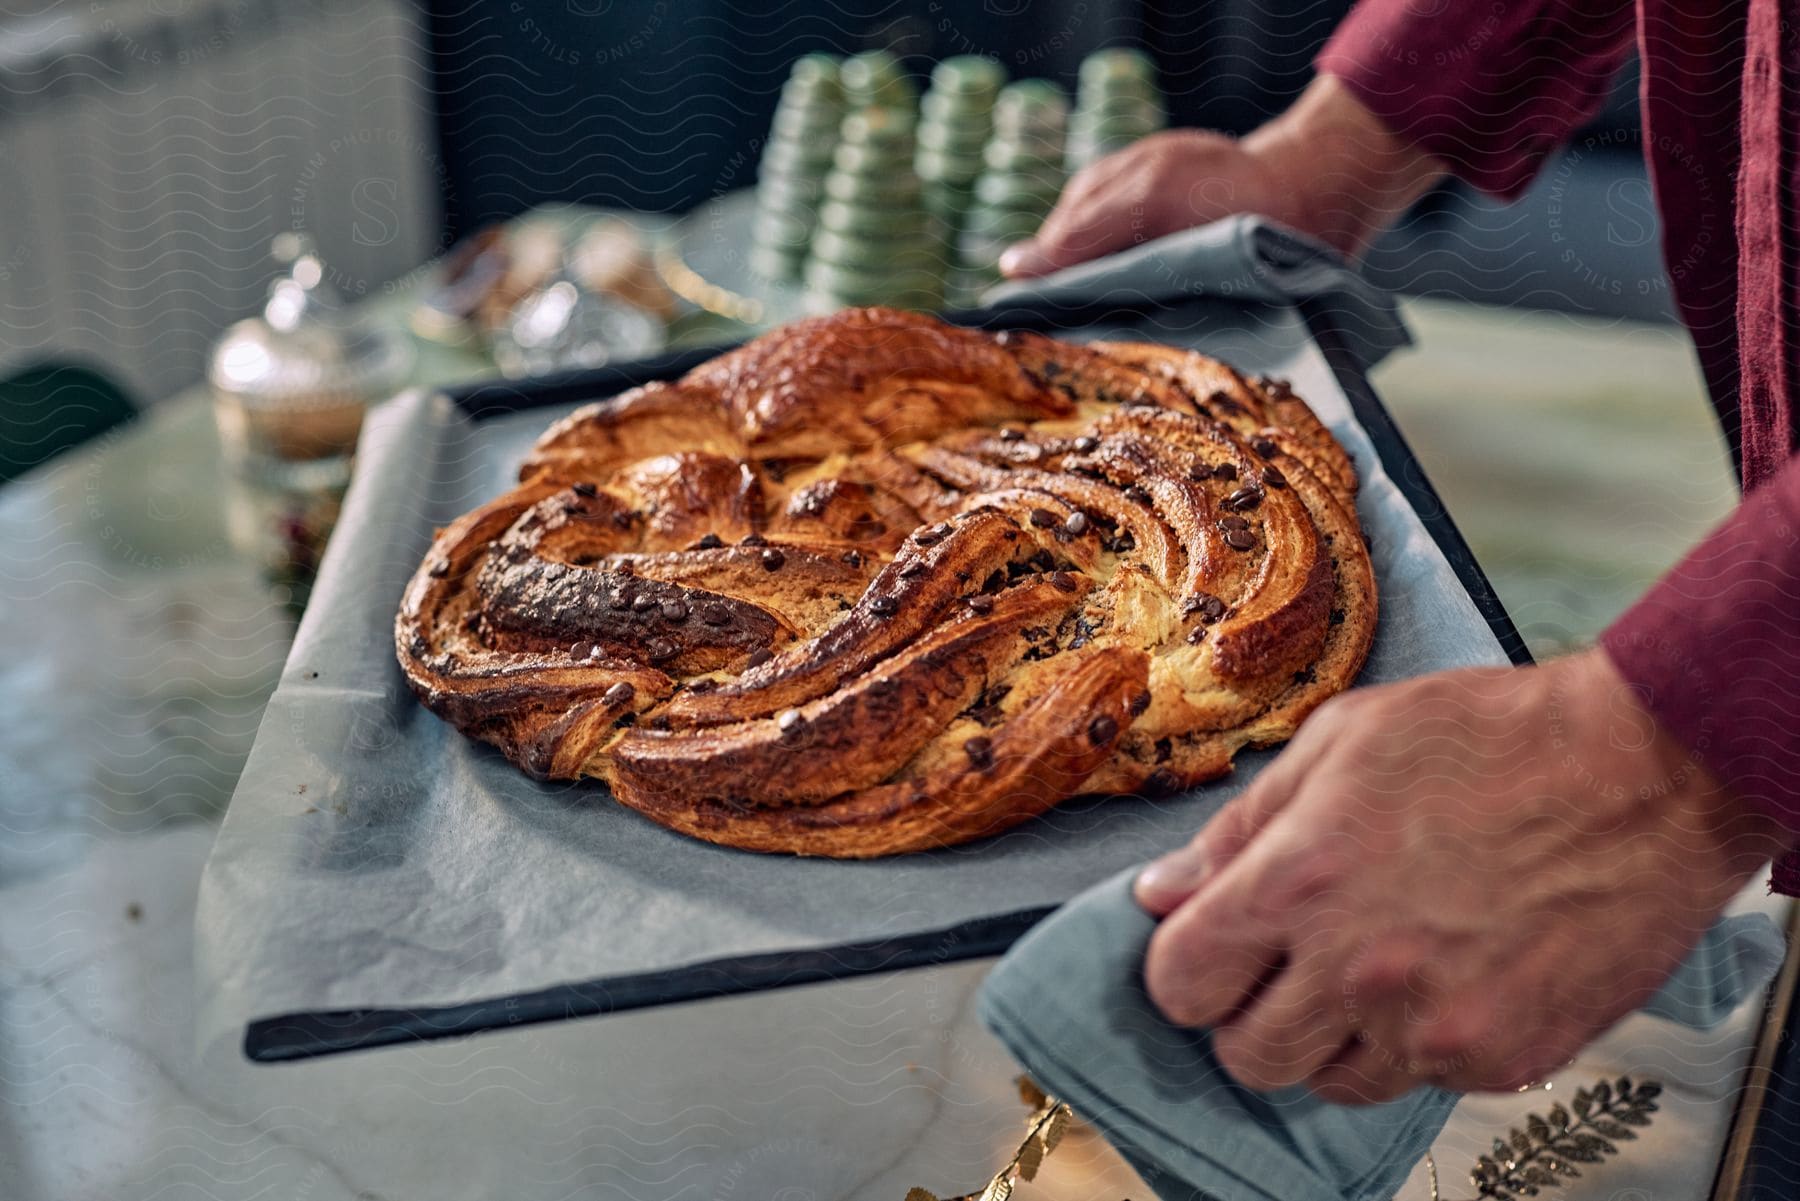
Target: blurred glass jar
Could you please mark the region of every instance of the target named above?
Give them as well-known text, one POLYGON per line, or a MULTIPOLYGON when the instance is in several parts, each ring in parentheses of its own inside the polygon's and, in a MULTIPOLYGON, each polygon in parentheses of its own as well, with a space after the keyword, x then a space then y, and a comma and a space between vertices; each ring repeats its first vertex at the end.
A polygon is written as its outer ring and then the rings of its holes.
POLYGON ((296 605, 303 602, 350 476, 353 454, 367 408, 398 390, 410 374, 416 356, 412 343, 402 332, 365 325, 352 318, 327 281, 324 267, 307 239, 295 233, 277 237, 273 251, 286 270, 272 285, 262 315, 240 321, 227 330, 211 356, 209 375, 225 470, 228 529, 235 547, 260 561, 273 582, 287 586, 296 605))

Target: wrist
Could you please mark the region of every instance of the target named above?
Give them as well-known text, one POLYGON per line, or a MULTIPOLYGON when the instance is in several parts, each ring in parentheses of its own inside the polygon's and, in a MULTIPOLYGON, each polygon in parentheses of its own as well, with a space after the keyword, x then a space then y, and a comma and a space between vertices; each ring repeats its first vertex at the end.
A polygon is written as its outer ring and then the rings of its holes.
POLYGON ((1336 77, 1322 74, 1287 111, 1246 136, 1241 145, 1270 171, 1280 195, 1290 198, 1291 212, 1276 215, 1287 223, 1320 238, 1353 259, 1360 256, 1372 241, 1448 173, 1442 163, 1396 135, 1336 77))
POLYGON ((1800 831, 1790 830, 1764 809, 1740 796, 1711 772, 1699 755, 1658 718, 1643 691, 1622 674, 1603 649, 1595 648, 1548 663, 1544 669, 1560 677, 1551 690, 1571 699, 1567 713, 1560 713, 1553 698, 1551 722, 1582 723, 1592 761, 1618 764, 1623 787, 1645 805, 1668 807, 1681 813, 1684 825, 1710 833, 1746 873, 1756 870, 1765 859, 1778 858, 1800 846, 1800 831))

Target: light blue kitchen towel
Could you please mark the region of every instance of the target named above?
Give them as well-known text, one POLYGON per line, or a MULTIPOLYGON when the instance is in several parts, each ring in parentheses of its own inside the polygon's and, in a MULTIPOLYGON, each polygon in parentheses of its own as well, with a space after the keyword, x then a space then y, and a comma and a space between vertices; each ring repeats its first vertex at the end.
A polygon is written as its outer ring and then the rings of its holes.
POLYGON ((1062 303, 1133 305, 1170 302, 1200 296, 1292 305, 1307 302, 1329 307, 1331 321, 1360 369, 1365 372, 1394 350, 1411 343, 1393 296, 1369 282, 1333 249, 1288 227, 1259 216, 1242 214, 1169 235, 1036 279, 1002 283, 986 291, 981 302, 992 307, 1036 299, 1062 303))
MULTIPOLYGON (((1036 927, 996 966, 980 993, 980 1015, 1039 1084, 1104 1133, 1164 1201, 1389 1201, 1445 1123, 1459 1095, 1425 1087, 1387 1104, 1356 1107, 1326 1104, 1299 1087, 1266 1094, 1245 1089, 1228 1078, 1213 1058, 1207 1033, 1173 1027, 1154 1010, 1142 986, 1142 960, 1155 923, 1131 898, 1135 868, 1087 891, 1036 927)), ((1725 918, 1713 927, 1645 1011, 1698 1029, 1717 1025, 1749 994, 1765 988, 1784 956, 1784 940, 1766 915, 1725 918)))

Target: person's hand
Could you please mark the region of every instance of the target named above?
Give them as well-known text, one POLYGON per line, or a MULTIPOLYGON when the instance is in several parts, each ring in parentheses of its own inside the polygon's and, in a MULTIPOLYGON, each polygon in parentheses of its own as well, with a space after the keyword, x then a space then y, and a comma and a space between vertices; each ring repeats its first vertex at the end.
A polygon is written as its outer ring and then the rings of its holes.
POLYGON ((1241 212, 1257 212, 1319 237, 1352 258, 1442 175, 1443 166, 1399 140, 1334 78, 1324 75, 1284 115, 1241 140, 1202 130, 1173 130, 1150 136, 1085 168, 1072 179, 1034 239, 1009 248, 1000 261, 1003 274, 1017 278, 1042 275, 1156 237, 1241 212))
POLYGON ((1262 1090, 1304 1082, 1328 1101, 1384 1101, 1424 1082, 1466 1091, 1516 1088, 1550 1074, 1612 1023, 1649 999, 1747 880, 1793 837, 1725 791, 1650 714, 1600 651, 1592 651, 1529 669, 1464 670, 1343 694, 1313 714, 1283 753, 1185 848, 1150 865, 1137 881, 1138 902, 1161 919, 1144 964, 1148 994, 1179 1025, 1212 1028, 1219 1062, 1241 1083, 1262 1090))

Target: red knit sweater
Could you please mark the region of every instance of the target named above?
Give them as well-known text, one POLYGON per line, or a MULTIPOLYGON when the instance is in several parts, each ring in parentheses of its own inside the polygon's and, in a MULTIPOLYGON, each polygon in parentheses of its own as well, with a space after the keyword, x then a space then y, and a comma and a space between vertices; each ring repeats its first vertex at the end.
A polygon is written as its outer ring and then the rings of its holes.
MULTIPOLYGON (((1644 140, 1663 224, 1663 249, 1669 276, 1747 493, 1735 511, 1602 636, 1601 645, 1662 721, 1726 784, 1800 833, 1800 441, 1799 383, 1800 293, 1795 254, 1800 245, 1800 33, 1800 4, 1762 0, 1476 0, 1363 0, 1317 60, 1384 121, 1478 187, 1506 197, 1523 190, 1549 154, 1594 113, 1635 37, 1641 55, 1644 140)), ((1776 865, 1777 890, 1800 895, 1800 855, 1776 865)))

